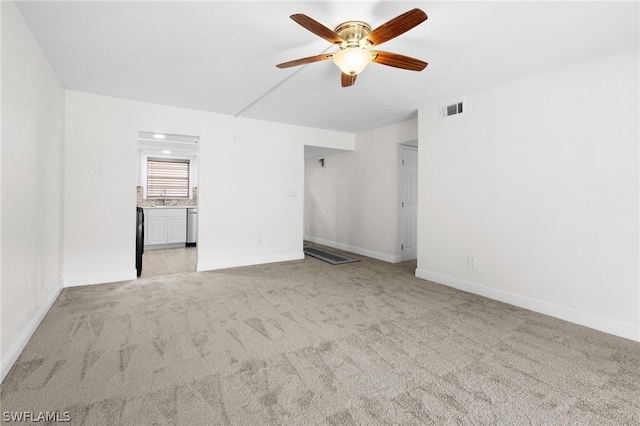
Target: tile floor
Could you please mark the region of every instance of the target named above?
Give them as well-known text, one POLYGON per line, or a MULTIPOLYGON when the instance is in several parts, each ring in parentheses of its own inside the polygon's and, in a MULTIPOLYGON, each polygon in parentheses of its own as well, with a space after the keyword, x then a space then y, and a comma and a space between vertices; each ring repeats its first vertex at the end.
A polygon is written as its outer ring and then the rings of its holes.
POLYGON ((186 247, 182 248, 146 250, 143 255, 142 271, 141 278, 147 278, 159 276, 173 275, 183 273, 196 271, 196 265, 197 247, 186 247))

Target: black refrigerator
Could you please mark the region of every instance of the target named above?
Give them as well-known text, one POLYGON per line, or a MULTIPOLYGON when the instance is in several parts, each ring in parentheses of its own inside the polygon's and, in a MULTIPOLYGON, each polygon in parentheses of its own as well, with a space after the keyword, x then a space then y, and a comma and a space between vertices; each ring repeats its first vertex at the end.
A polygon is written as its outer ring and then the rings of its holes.
POLYGON ((144 211, 142 207, 137 207, 137 214, 136 237, 136 262, 137 276, 140 277, 142 270, 142 260, 144 245, 144 211))

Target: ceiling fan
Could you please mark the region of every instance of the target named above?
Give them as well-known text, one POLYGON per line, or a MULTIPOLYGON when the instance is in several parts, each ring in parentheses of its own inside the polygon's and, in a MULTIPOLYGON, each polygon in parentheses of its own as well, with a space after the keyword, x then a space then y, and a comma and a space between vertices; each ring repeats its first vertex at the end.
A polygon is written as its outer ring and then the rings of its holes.
POLYGON ((418 59, 394 53, 376 50, 370 50, 370 46, 376 46, 392 39, 404 33, 426 20, 427 16, 422 10, 415 8, 390 20, 373 30, 367 23, 359 21, 349 21, 339 24, 333 31, 311 18, 303 14, 294 14, 289 17, 306 29, 340 48, 339 52, 317 55, 286 62, 276 65, 279 68, 288 68, 326 60, 332 57, 334 62, 341 70, 341 79, 342 87, 352 86, 355 82, 357 75, 364 70, 370 62, 413 71, 421 71, 429 64, 418 59))

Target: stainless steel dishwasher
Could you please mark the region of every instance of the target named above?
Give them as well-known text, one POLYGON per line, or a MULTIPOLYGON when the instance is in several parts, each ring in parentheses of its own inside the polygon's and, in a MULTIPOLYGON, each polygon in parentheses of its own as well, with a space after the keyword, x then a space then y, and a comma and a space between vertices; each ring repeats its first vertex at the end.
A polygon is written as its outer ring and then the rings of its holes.
POLYGON ((193 208, 187 208, 187 235, 186 246, 196 246, 197 242, 197 207, 193 208))

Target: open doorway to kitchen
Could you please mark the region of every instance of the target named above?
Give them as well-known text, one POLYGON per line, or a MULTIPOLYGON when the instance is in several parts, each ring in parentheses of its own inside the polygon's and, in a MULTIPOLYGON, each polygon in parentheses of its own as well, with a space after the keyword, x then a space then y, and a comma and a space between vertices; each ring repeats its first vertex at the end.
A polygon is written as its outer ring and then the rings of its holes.
POLYGON ((196 271, 197 254, 198 167, 199 145, 199 137, 155 132, 138 131, 138 169, 136 191, 137 199, 136 254, 136 267, 140 278, 171 275, 196 271))

